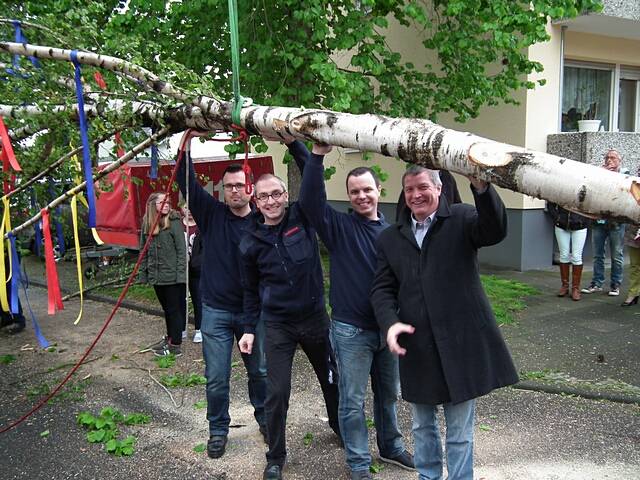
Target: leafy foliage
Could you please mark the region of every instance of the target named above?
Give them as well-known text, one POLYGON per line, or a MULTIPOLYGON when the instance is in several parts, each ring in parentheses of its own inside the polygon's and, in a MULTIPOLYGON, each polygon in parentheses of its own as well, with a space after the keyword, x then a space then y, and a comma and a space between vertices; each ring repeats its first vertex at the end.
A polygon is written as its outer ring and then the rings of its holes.
POLYGON ((170 388, 189 387, 206 384, 206 378, 201 375, 193 373, 189 374, 179 372, 172 375, 165 375, 161 376, 160 381, 165 386, 170 388))
POLYGON ((95 416, 89 412, 82 412, 77 415, 77 423, 88 430, 87 439, 90 443, 103 443, 107 452, 117 456, 131 456, 134 452, 134 446, 136 442, 136 437, 129 435, 123 440, 118 439, 120 433, 118 425, 122 424, 130 426, 133 425, 140 425, 149 423, 151 419, 150 415, 137 413, 124 415, 117 410, 111 407, 106 407, 101 410, 99 415, 95 416))
MULTIPOLYGON (((600 0, 536 0, 524 2, 509 0, 342 0, 264 0, 260 2, 238 2, 242 70, 240 75, 241 93, 260 104, 317 107, 356 113, 370 112, 395 116, 425 117, 435 120, 441 112, 453 112, 459 122, 477 116, 481 106, 515 102, 511 92, 520 88, 534 88, 525 75, 542 71, 542 65, 527 58, 528 46, 547 40, 546 20, 575 16, 580 12, 601 10, 600 0), (402 39, 411 38, 410 48, 402 39)), ((148 69, 194 96, 201 94, 231 99, 231 68, 227 0, 154 1, 144 0, 28 0, 4 2, 2 15, 41 26, 23 25, 30 43, 91 51, 122 58, 148 69)), ((10 127, 50 128, 17 148, 24 171, 20 178, 29 178, 80 143, 76 119, 54 113, 53 106, 73 106, 76 102, 73 90, 59 83, 74 76, 69 63, 43 60, 41 69, 35 69, 27 59, 20 59, 19 75, 8 75, 0 68, 0 94, 3 103, 14 105, 38 105, 48 113, 37 119, 19 117, 10 119, 10 127)), ((85 85, 93 95, 84 99, 100 108, 106 98, 127 99, 150 103, 166 111, 176 106, 175 102, 114 73, 102 71, 110 93, 104 95, 92 79, 93 68, 83 67, 85 85)), ((151 124, 150 119, 139 119, 129 106, 117 114, 104 111, 91 121, 91 139, 122 129, 125 145, 137 144, 143 134, 138 126, 151 124)), ((47 184, 36 184, 35 191, 39 204, 61 191, 78 175, 74 162, 68 162, 56 171, 51 193, 47 184)), ((29 200, 24 194, 17 202, 16 220, 29 214, 29 200)), ((0 22, 0 39, 13 39, 13 25, 0 22)), ((261 140, 252 140, 254 150, 259 153, 267 148, 261 140)), ((238 154, 239 145, 229 144, 229 154, 238 154)), ((0 54, 0 63, 9 64, 12 57, 0 54)))
POLYGON ((14 362, 16 359, 15 355, 9 354, 5 354, 7 355, 0 355, 0 364, 3 365, 8 365, 14 362))

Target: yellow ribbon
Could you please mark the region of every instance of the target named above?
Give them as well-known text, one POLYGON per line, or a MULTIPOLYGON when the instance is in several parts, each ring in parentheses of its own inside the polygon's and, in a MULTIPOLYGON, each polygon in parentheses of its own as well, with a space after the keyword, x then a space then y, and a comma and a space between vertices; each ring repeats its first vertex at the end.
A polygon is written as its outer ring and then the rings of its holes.
MULTIPOLYGON (((6 242, 7 250, 9 254, 9 277, 6 276, 7 273, 5 269, 5 243, 3 240, 2 248, 0 248, 0 278, 2 283, 0 286, 0 306, 4 312, 10 312, 10 308, 7 293, 6 282, 10 281, 11 275, 11 267, 10 242, 7 238, 6 242)), ((11 227, 9 207, 9 199, 5 196, 1 198, 3 205, 3 215, 0 224, 0 239, 4 240, 4 236, 7 231, 11 231, 11 227)))
POLYGON ((76 258, 76 263, 80 296, 80 311, 74 323, 74 326, 78 324, 82 316, 83 308, 83 291, 82 270, 81 255, 78 232, 77 198, 77 196, 73 196, 71 200, 71 210, 74 235, 74 239, 76 258))
MULTIPOLYGON (((77 173, 75 179, 76 185, 80 184, 83 181, 81 177, 81 167, 80 162, 77 155, 73 155, 72 160, 76 168, 77 173)), ((93 238, 97 245, 103 245, 104 243, 99 236, 97 231, 95 228, 91 228, 93 238)), ((79 193, 78 195, 83 205, 88 209, 88 203, 86 199, 82 193, 79 193)), ((70 148, 73 149, 73 144, 70 144, 70 148)))

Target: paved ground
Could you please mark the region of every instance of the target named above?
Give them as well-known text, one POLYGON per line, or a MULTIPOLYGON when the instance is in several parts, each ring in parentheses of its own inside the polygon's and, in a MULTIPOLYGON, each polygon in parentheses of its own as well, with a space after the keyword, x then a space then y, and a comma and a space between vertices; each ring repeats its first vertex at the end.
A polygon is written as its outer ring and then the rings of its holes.
MULTIPOLYGON (((555 272, 510 272, 485 269, 485 272, 535 285, 542 293, 527 299, 528 306, 515 325, 502 328, 523 378, 521 387, 537 389, 506 388, 482 398, 478 404, 476 435, 476 478, 481 479, 640 479, 640 373, 638 367, 640 343, 640 308, 619 308, 620 299, 604 295, 588 296, 581 303, 554 297, 559 277, 555 272), (551 394, 544 391, 560 391, 605 398, 597 400, 566 394, 551 394)), ((159 317, 131 310, 121 310, 89 359, 74 378, 76 392, 41 410, 24 424, 0 437, 0 477, 8 479, 137 479, 202 479, 257 479, 262 474, 265 450, 246 397, 246 376, 240 362, 232 372, 232 427, 228 452, 222 460, 212 460, 192 449, 207 439, 205 412, 193 405, 204 398, 203 386, 172 390, 173 399, 153 381, 163 375, 149 354, 136 353, 140 346, 151 343, 162 335, 163 323, 159 317), (125 413, 142 412, 153 415, 148 426, 124 427, 124 432, 138 437, 136 452, 132 458, 115 458, 105 453, 99 445, 86 443, 84 431, 74 422, 79 411, 97 412, 105 406, 114 406, 125 413)), ((84 317, 78 326, 72 326, 80 304, 75 300, 67 302, 64 311, 53 317, 46 316, 46 291, 32 287, 29 296, 47 338, 57 344, 55 353, 37 349, 30 329, 14 338, 0 333, 0 354, 14 354, 17 361, 0 367, 0 427, 25 413, 38 399, 40 393, 60 379, 89 344, 107 316, 110 306, 94 301, 85 302, 84 317)), ((342 455, 326 423, 319 387, 303 354, 296 356, 288 430, 289 464, 285 472, 288 479, 349 478, 342 455)), ((188 342, 186 353, 170 372, 201 373, 203 369, 199 348, 188 342)), ((399 408, 400 427, 412 449, 409 409, 403 401, 399 408)), ((414 479, 416 475, 386 466, 376 479, 414 479)), ((373 428, 370 445, 376 454, 373 428)))

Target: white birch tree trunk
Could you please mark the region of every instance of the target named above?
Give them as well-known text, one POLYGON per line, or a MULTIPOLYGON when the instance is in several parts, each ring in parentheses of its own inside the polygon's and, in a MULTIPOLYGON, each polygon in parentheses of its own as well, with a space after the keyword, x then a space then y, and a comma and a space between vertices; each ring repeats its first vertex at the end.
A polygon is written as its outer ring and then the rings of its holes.
MULTIPOLYGON (((473 176, 490 182, 501 187, 556 203, 568 209, 592 216, 609 218, 625 222, 640 223, 640 178, 612 172, 605 169, 559 157, 489 140, 469 133, 452 130, 422 119, 391 118, 372 114, 357 115, 321 110, 309 110, 283 107, 249 106, 241 110, 241 124, 249 133, 273 136, 285 131, 297 138, 396 157, 408 162, 473 176)), ((153 73, 117 58, 83 52, 77 56, 81 63, 124 73, 145 83, 155 91, 186 103, 183 108, 167 112, 164 119, 175 131, 190 127, 213 131, 220 128, 231 129, 231 103, 204 96, 191 95, 163 81, 153 73)), ((0 51, 56 60, 69 61, 69 50, 4 42, 0 42, 0 51)), ((6 106, 0 106, 0 112, 9 113, 6 106)))

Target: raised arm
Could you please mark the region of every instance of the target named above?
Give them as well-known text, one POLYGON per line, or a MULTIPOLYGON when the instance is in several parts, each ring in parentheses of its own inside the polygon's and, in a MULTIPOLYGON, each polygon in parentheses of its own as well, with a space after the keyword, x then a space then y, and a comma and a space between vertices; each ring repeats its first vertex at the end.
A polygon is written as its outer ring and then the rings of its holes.
POLYGON ((178 169, 177 176, 178 185, 183 196, 186 197, 187 193, 187 177, 186 172, 188 167, 189 203, 189 208, 200 230, 204 231, 208 228, 208 224, 211 217, 210 213, 214 209, 224 205, 216 199, 205 190, 197 180, 191 157, 190 147, 191 141, 191 137, 186 131, 181 139, 178 156, 182 152, 183 157, 178 169))
POLYGON ((478 248, 496 244, 503 240, 507 234, 507 214, 504 204, 495 190, 492 185, 487 185, 487 187, 481 194, 475 186, 472 187, 476 208, 476 214, 468 220, 470 229, 470 233, 473 244, 478 248))
MULTIPOLYGON (((328 205, 324 177, 324 155, 331 150, 331 146, 321 145, 314 145, 313 152, 309 155, 305 146, 300 142, 294 142, 299 144, 294 148, 304 148, 308 155, 308 160, 304 169, 298 203, 304 214, 317 231, 320 237, 327 248, 331 249, 338 227, 337 217, 341 214, 328 205)), ((289 146, 291 152, 292 146, 289 146)))

